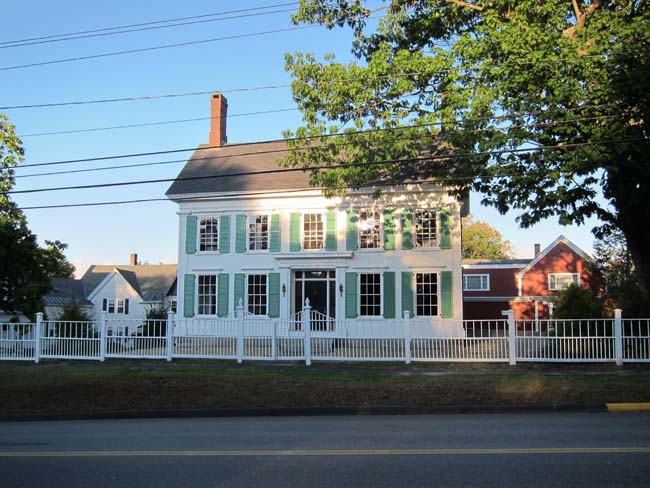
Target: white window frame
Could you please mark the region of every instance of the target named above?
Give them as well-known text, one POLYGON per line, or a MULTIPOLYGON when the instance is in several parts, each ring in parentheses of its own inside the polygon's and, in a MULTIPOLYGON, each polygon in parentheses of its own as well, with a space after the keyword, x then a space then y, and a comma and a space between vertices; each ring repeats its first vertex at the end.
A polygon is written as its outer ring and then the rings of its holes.
MULTIPOLYGON (((269 252, 270 248, 271 230, 271 215, 267 213, 257 213, 253 214, 246 214, 246 252, 256 253, 259 252, 269 252), (267 221, 266 244, 266 249, 251 249, 251 240, 254 236, 253 232, 251 232, 251 223, 257 220, 258 217, 266 217, 267 221)), ((262 242, 261 240, 257 240, 254 242, 262 242)))
POLYGON ((413 311, 415 316, 426 317, 441 317, 441 310, 442 306, 441 301, 441 273, 436 271, 426 270, 420 271, 413 271, 412 275, 413 303, 413 311), (418 287, 417 278, 418 274, 436 275, 436 306, 437 310, 435 315, 422 315, 418 314, 418 294, 417 285, 418 287))
POLYGON ((178 307, 178 301, 177 297, 168 297, 168 303, 169 311, 174 312, 172 313, 177 313, 178 307))
POLYGON ((115 314, 116 306, 115 299, 107 299, 107 313, 114 314, 115 314))
POLYGON ((490 274, 463 274, 463 291, 490 291, 490 274), (467 277, 480 278, 480 288, 468 288, 467 283, 467 277))
POLYGON ((383 318, 384 312, 384 277, 383 272, 377 271, 369 271, 365 272, 359 272, 357 278, 358 294, 358 308, 357 312, 359 317, 363 318, 378 319, 383 318), (379 283, 380 287, 379 292, 379 301, 380 307, 379 314, 375 315, 366 315, 362 314, 362 303, 361 305, 362 298, 362 294, 361 279, 362 275, 379 275, 379 283))
POLYGON ((196 316, 213 317, 217 315, 218 301, 218 281, 217 274, 210 273, 206 273, 197 275, 196 298, 196 305, 196 316), (201 279, 209 277, 214 278, 214 313, 201 313, 201 297, 205 295, 207 297, 211 295, 201 293, 201 288, 206 286, 210 286, 212 284, 205 285, 201 285, 201 279))
MULTIPOLYGON (((204 215, 198 217, 198 224, 197 239, 196 248, 198 253, 215 253, 219 252, 219 245, 220 223, 220 216, 216 215, 204 215), (215 232, 211 233, 210 235, 214 234, 216 236, 215 243, 210 246, 216 249, 203 250, 201 249, 202 243, 202 231, 207 224, 202 223, 209 220, 213 220, 216 221, 215 226, 215 232)), ((207 238, 206 243, 207 245, 207 238)))
POLYGON ((567 287, 571 284, 574 284, 580 286, 580 273, 571 273, 565 272, 563 273, 548 273, 548 289, 551 291, 558 291, 563 289, 567 287), (566 286, 560 287, 557 286, 557 278, 571 276, 571 283, 567 284, 566 286))
POLYGON ((118 299, 116 300, 116 304, 115 311, 116 309, 116 314, 124 314, 125 307, 125 303, 124 299, 118 299))
POLYGON ((244 297, 245 299, 244 310, 249 314, 256 317, 268 317, 269 305, 269 277, 268 273, 249 273, 245 275, 245 290, 244 297), (253 276, 263 276, 265 279, 265 295, 260 294, 255 296, 266 296, 265 305, 265 314, 258 314, 252 313, 249 309, 250 302, 249 287, 249 277, 253 276))
POLYGON ((357 233, 357 246, 358 250, 364 251, 369 250, 384 250, 384 222, 383 213, 378 210, 362 210, 358 212, 357 233), (361 229, 362 223, 362 217, 361 217, 363 213, 375 213, 379 215, 378 225, 378 234, 379 234, 377 247, 362 247, 362 232, 365 232, 361 229))
POLYGON ((412 209, 413 229, 413 245, 415 249, 428 249, 432 248, 439 247, 440 227, 439 217, 439 213, 437 209, 429 208, 416 208, 412 209), (435 237, 432 242, 426 245, 418 245, 418 233, 417 226, 418 212, 434 212, 433 220, 435 224, 435 237))
POLYGON ((326 214, 320 211, 307 211, 301 214, 301 229, 300 238, 301 250, 309 252, 316 252, 321 251, 325 249, 325 243, 327 231, 327 227, 326 214), (320 216, 322 228, 322 237, 319 248, 313 248, 307 249, 305 245, 305 215, 316 215, 320 216))

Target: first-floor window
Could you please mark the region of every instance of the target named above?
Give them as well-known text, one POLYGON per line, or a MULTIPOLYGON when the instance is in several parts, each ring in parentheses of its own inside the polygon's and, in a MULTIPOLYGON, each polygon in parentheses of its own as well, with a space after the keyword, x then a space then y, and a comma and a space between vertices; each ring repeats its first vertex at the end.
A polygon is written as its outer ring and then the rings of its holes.
POLYGON ((377 273, 359 274, 360 293, 359 298, 360 308, 359 315, 364 316, 381 316, 382 311, 381 310, 381 274, 377 273))
POLYGON ((249 223, 249 250, 268 250, 269 242, 269 219, 268 215, 258 215, 250 218, 249 223))
POLYGON ((467 274, 463 276, 463 287, 464 291, 489 291, 490 287, 489 274, 467 274))
POLYGON ((197 292, 198 315, 216 315, 217 293, 217 275, 199 275, 198 278, 198 294, 197 292))
POLYGON ((218 218, 214 217, 204 218, 200 219, 199 240, 199 251, 204 252, 213 252, 218 250, 218 218))
POLYGON ((254 315, 267 315, 267 275, 247 275, 247 308, 248 312, 254 315))
POLYGON ((549 273, 549 290, 560 290, 565 288, 572 284, 580 285, 580 275, 577 273, 549 273))
POLYGON ((416 273, 416 316, 438 316, 438 273, 416 273))

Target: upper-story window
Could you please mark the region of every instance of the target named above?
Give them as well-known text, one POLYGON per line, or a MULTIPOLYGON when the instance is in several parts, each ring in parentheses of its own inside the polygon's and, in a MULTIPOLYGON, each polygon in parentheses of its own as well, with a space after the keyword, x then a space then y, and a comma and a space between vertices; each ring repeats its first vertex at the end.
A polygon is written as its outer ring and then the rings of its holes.
POLYGON ((321 249, 324 247, 324 228, 323 215, 319 213, 307 213, 303 215, 303 247, 306 250, 321 249))
POLYGON ((200 218, 199 237, 199 251, 204 252, 209 252, 218 251, 218 218, 214 217, 200 218))
POLYGON ((415 243, 416 247, 432 247, 437 245, 437 236, 436 213, 434 210, 422 209, 418 209, 414 211, 415 234, 415 243))
POLYGON ((463 277, 463 291, 490 291, 490 282, 488 274, 464 274, 463 277))
POLYGON ((102 302, 102 311, 111 314, 115 313, 129 315, 129 298, 119 299, 108 299, 104 298, 102 302))
POLYGON ((258 215, 249 217, 249 223, 248 227, 249 231, 249 244, 248 246, 249 250, 269 250, 269 215, 258 215))
POLYGON ((216 315, 217 299, 217 275, 198 275, 197 302, 197 311, 198 315, 216 315))
POLYGON ((572 284, 580 285, 580 275, 577 273, 549 273, 548 278, 548 284, 549 290, 555 291, 556 290, 560 290, 565 288, 572 284))
POLYGON ((381 236, 381 213, 378 211, 361 211, 359 214, 359 246, 361 249, 370 248, 381 248, 383 244, 381 236))

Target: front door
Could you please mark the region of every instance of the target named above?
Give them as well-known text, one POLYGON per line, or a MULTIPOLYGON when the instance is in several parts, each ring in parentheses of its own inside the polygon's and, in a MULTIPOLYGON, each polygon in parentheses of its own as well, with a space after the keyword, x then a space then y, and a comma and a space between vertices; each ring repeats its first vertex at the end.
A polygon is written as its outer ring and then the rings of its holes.
MULTIPOLYGON (((306 299, 309 299, 311 310, 318 313, 311 315, 315 320, 320 321, 326 318, 334 319, 336 315, 335 274, 335 270, 311 270, 307 271, 294 271, 294 278, 295 282, 294 291, 294 312, 302 311, 306 299)), ((319 327, 311 327, 317 330, 319 327)))

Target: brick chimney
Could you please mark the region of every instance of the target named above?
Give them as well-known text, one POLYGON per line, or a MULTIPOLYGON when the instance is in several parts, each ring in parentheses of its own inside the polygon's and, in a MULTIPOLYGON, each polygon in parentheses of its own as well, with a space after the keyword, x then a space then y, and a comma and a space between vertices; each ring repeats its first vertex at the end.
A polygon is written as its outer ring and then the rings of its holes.
POLYGON ((539 243, 535 243, 534 246, 534 257, 538 256, 540 254, 541 250, 541 246, 539 243))
POLYGON ((211 95, 211 127, 209 137, 209 145, 212 147, 216 147, 223 146, 227 141, 226 120, 227 122, 227 100, 221 93, 216 93, 211 95))
POLYGON ((130 265, 138 265, 138 257, 137 253, 131 253, 130 256, 130 265))

